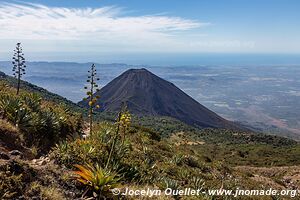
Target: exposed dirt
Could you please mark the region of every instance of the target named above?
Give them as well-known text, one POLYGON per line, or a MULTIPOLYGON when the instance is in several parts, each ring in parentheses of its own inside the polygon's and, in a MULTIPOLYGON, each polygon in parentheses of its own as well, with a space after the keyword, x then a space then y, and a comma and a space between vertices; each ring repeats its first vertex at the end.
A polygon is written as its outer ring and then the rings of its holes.
POLYGON ((17 150, 21 152, 22 152, 22 156, 26 159, 33 159, 34 156, 33 155, 29 148, 24 147, 21 143, 19 136, 20 135, 18 129, 12 126, 8 123, 5 121, 0 119, 0 152, 7 153, 8 153, 13 150, 17 150))

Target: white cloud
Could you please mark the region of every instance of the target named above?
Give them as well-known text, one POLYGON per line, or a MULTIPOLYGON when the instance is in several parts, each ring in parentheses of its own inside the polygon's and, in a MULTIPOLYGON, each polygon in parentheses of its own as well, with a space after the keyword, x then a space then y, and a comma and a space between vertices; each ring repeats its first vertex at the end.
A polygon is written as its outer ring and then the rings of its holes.
POLYGON ((116 6, 96 8, 76 8, 50 7, 38 4, 25 4, 3 3, 0 6, 0 35, 1 39, 9 39, 50 40, 83 40, 110 43, 130 43, 134 41, 136 43, 144 43, 145 41, 158 42, 172 40, 172 37, 180 32, 192 30, 208 25, 210 23, 202 23, 198 21, 163 15, 127 16, 123 14, 122 9, 116 6))

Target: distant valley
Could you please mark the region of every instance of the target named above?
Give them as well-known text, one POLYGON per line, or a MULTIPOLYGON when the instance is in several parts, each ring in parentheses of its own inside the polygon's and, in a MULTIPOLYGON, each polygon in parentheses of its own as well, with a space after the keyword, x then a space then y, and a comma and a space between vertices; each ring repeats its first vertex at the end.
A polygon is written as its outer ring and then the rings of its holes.
MULTIPOLYGON (((171 82, 205 106, 229 120, 238 121, 262 131, 267 131, 295 138, 300 140, 300 117, 297 111, 300 110, 300 67, 298 66, 194 66, 180 66, 176 67, 166 66, 162 67, 148 66, 132 66, 124 64, 97 64, 101 80, 99 85, 103 86, 129 68, 139 68, 144 67, 161 77, 171 82)), ((24 76, 26 80, 47 89, 52 92, 59 94, 75 102, 79 102, 84 95, 83 86, 85 83, 86 72, 90 63, 35 62, 28 62, 28 76, 24 76)), ((10 62, 0 62, 0 70, 11 75, 11 66, 10 62)))

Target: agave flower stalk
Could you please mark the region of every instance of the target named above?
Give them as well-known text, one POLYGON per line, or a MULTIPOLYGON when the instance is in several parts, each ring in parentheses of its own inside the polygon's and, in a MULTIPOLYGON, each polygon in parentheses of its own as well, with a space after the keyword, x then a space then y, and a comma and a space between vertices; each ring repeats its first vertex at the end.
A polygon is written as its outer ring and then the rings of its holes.
POLYGON ((25 71, 26 68, 24 55, 23 50, 21 46, 21 43, 17 43, 16 45, 16 49, 14 51, 13 62, 12 60, 13 67, 12 72, 13 70, 13 74, 17 80, 17 95, 19 95, 20 85, 21 80, 22 76, 26 74, 25 71))
POLYGON ((126 133, 129 127, 130 127, 131 121, 131 116, 126 106, 125 106, 124 110, 121 115, 120 118, 119 122, 118 122, 122 128, 122 144, 124 144, 126 133))
POLYGON ((87 72, 89 73, 88 77, 87 82, 89 86, 86 86, 83 88, 87 90, 87 93, 86 93, 88 97, 83 100, 89 99, 88 100, 89 112, 88 116, 89 120, 89 124, 90 134, 92 134, 93 130, 93 119, 94 109, 99 109, 100 107, 101 106, 97 105, 97 101, 100 97, 94 93, 99 91, 96 81, 99 81, 99 78, 95 77, 97 76, 96 68, 94 64, 92 64, 91 69, 87 72))
POLYGON ((119 135, 121 128, 123 128, 122 144, 124 144, 125 136, 126 133, 125 133, 127 129, 130 125, 131 121, 131 116, 126 106, 123 106, 126 104, 123 104, 121 110, 118 114, 117 121, 117 129, 113 138, 112 144, 109 155, 108 159, 105 166, 105 169, 107 169, 112 157, 113 152, 114 153, 116 141, 119 135))
MULTIPOLYGON (((114 151, 115 145, 117 138, 120 128, 120 123, 117 123, 117 129, 115 134, 113 138, 112 145, 110 151, 109 156, 106 163, 105 168, 106 169, 107 169, 111 159, 112 155, 114 151)), ((118 114, 117 121, 118 122, 120 121, 122 113, 122 112, 121 110, 118 114)))

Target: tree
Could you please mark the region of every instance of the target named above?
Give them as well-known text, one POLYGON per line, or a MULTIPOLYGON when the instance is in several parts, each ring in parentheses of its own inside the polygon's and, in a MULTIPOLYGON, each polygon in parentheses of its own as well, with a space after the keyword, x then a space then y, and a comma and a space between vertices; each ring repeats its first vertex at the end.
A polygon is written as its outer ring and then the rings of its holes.
POLYGON ((22 76, 26 74, 25 71, 26 66, 25 64, 25 60, 22 47, 21 48, 21 43, 17 43, 16 45, 16 49, 14 51, 13 62, 12 60, 13 67, 12 72, 13 70, 13 74, 17 80, 17 95, 19 95, 20 85, 21 80, 22 76))
POLYGON ((94 93, 99 91, 98 86, 96 82, 97 81, 100 79, 95 76, 97 75, 96 68, 94 64, 92 64, 91 69, 87 72, 89 73, 87 81, 88 85, 83 88, 87 90, 87 93, 85 93, 89 96, 83 100, 88 100, 89 110, 88 119, 89 117, 89 124, 90 134, 92 134, 93 128, 93 119, 94 109, 99 109, 100 107, 101 106, 97 105, 97 101, 100 97, 94 93))

